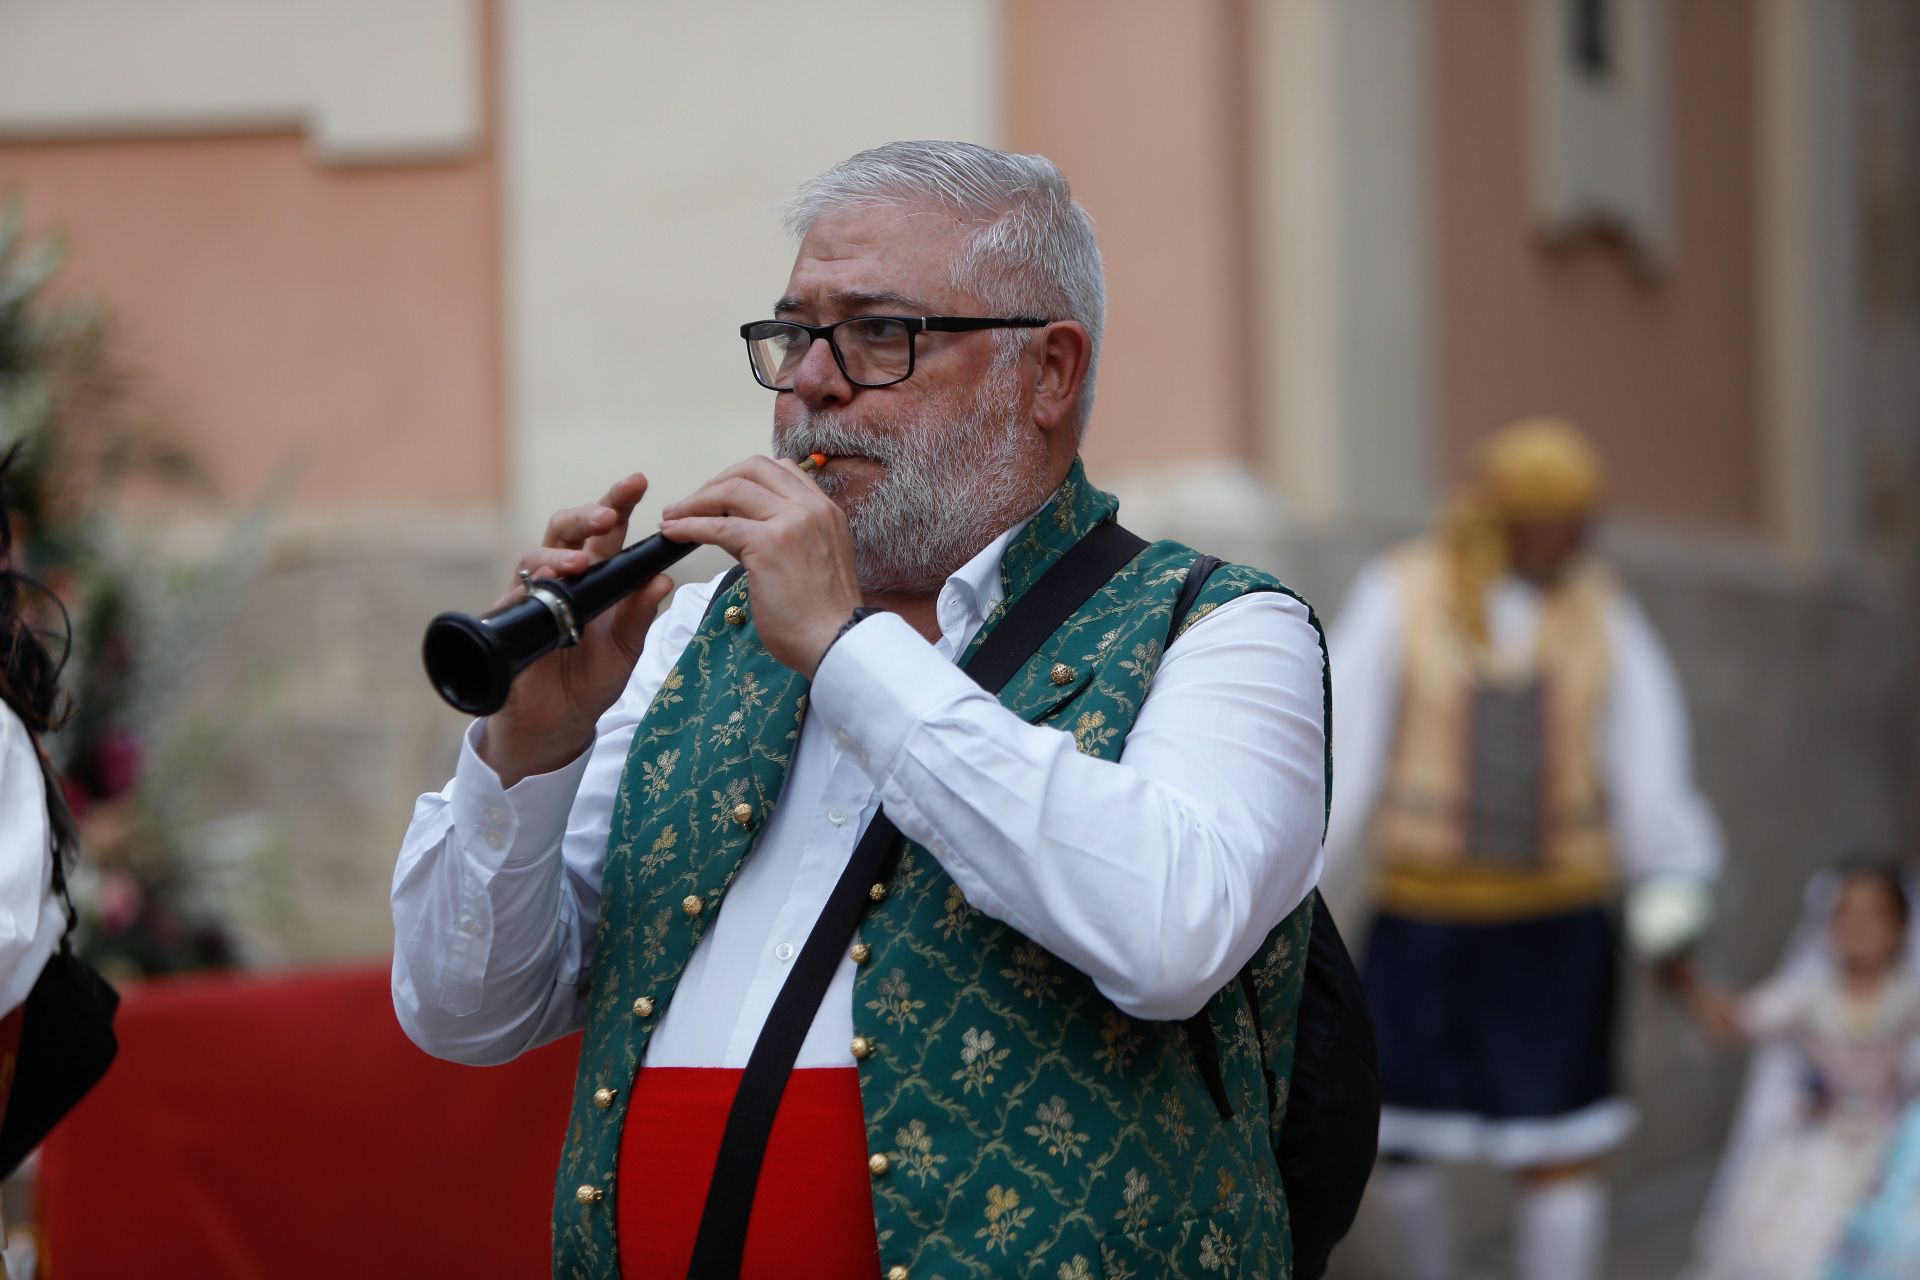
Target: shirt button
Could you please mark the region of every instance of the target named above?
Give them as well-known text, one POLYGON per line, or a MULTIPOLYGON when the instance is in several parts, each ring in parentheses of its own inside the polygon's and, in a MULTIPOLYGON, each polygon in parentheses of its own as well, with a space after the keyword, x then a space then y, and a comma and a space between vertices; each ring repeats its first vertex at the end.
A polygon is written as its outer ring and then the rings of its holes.
POLYGON ((503 824, 509 816, 504 809, 497 805, 488 808, 485 812, 485 819, 490 823, 503 824))
POLYGON ((478 936, 482 932, 482 928, 478 921, 469 919, 463 922, 461 926, 462 930, 470 936, 478 936))
POLYGON ((485 834, 485 843, 492 849, 497 851, 503 848, 505 844, 504 836, 498 830, 488 830, 485 834))
POLYGON ((844 811, 838 808, 834 808, 829 810, 826 816, 831 823, 837 826, 843 824, 846 820, 846 815, 844 811))
POLYGON ((796 952, 794 946, 788 942, 783 942, 774 947, 774 954, 777 959, 783 962, 790 960, 796 952))

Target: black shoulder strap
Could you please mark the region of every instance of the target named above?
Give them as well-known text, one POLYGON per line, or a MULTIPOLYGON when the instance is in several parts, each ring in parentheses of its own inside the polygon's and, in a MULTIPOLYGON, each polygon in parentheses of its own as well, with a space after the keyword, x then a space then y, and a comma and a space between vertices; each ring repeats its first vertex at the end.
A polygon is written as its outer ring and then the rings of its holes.
MULTIPOLYGON (((900 834, 883 810, 877 812, 856 847, 773 1004, 743 1073, 724 1129, 689 1268, 689 1280, 733 1280, 739 1273, 747 1229, 770 1131, 799 1050, 869 901, 869 887, 883 880, 886 865, 898 849, 900 834)), ((989 693, 997 693, 1062 624, 1148 543, 1114 523, 1107 522, 1086 535, 1015 601, 964 668, 989 693)), ((729 572, 715 598, 739 575, 729 572)))

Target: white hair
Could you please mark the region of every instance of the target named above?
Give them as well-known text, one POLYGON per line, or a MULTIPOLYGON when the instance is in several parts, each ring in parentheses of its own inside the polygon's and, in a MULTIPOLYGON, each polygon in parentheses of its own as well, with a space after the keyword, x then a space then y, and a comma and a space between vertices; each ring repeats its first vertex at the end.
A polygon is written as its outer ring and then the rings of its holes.
MULTIPOLYGON (((1074 407, 1076 436, 1083 437, 1090 421, 1106 308, 1104 272, 1090 214, 1073 199, 1068 181, 1056 164, 1042 156, 1014 154, 970 143, 947 141, 901 141, 864 151, 807 181, 783 208, 784 222, 796 239, 804 238, 818 217, 839 210, 876 205, 931 203, 947 208, 978 224, 953 265, 951 282, 1002 315, 1079 321, 1092 337, 1087 374, 1074 407)), ((1017 350, 1029 335, 1018 329, 997 335, 1003 356, 1017 350)))

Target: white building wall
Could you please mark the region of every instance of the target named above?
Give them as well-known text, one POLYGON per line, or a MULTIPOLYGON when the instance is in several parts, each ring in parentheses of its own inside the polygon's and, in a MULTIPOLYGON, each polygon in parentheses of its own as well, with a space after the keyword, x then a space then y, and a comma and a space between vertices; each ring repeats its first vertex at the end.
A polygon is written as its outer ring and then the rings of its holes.
POLYGON ((811 11, 762 0, 717 5, 657 2, 614 5, 571 0, 505 0, 503 29, 509 498, 516 533, 536 536, 552 509, 594 499, 628 470, 644 470, 655 486, 635 526, 731 462, 768 447, 773 396, 751 380, 737 326, 766 314, 786 283, 793 250, 778 223, 777 206, 804 178, 865 147, 898 138, 947 137, 997 144, 1000 132, 999 5, 985 0, 937 5, 848 0, 811 11))

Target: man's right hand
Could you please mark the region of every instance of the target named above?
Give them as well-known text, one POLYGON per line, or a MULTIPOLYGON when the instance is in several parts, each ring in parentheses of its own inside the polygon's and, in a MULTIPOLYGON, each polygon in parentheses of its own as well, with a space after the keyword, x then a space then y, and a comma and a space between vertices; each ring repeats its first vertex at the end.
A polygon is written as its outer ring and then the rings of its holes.
MULTIPOLYGON (((527 776, 553 771, 569 763, 591 744, 596 722, 624 691, 643 647, 646 632, 673 583, 660 574, 588 623, 577 646, 556 649, 529 666, 515 679, 506 704, 487 721, 477 752, 508 788, 527 776)), ((637 472, 616 483, 598 503, 560 510, 550 518, 542 546, 521 556, 517 567, 537 578, 573 576, 623 548, 632 511, 647 490, 647 479, 637 472)), ((518 586, 493 607, 498 608, 520 597, 518 586)))

